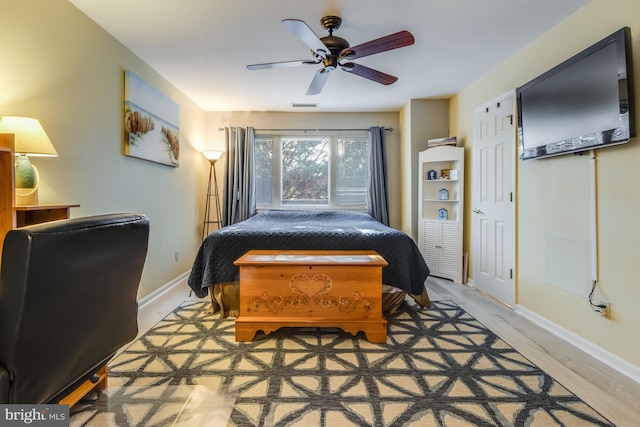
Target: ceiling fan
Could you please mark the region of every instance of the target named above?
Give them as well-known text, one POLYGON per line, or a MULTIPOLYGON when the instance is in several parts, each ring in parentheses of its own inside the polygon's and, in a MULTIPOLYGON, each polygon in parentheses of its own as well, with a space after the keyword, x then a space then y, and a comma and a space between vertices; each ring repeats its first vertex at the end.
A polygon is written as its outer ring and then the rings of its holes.
POLYGON ((397 81, 397 77, 382 72, 353 62, 345 62, 386 51, 408 46, 414 44, 414 38, 412 34, 405 30, 351 47, 347 40, 332 34, 339 28, 342 22, 342 18, 335 16, 325 16, 320 21, 323 28, 329 32, 328 36, 319 38, 304 21, 296 19, 285 19, 281 22, 307 46, 311 49, 313 59, 247 65, 248 70, 254 70, 322 64, 322 68, 317 71, 306 93, 308 95, 320 94, 328 78, 330 72, 338 68, 356 75, 384 85, 389 85, 397 81))

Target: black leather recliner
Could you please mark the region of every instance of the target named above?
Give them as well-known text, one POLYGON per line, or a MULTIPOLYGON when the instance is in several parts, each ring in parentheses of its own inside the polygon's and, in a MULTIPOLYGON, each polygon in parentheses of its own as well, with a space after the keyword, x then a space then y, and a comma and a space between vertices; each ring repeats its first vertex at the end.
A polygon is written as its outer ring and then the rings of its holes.
POLYGON ((147 216, 136 214, 111 214, 52 222, 10 230, 5 237, 0 274, 0 403, 25 404, 57 403, 78 385, 91 377, 109 361, 121 347, 136 337, 138 329, 137 320, 137 292, 148 248, 149 222, 147 216))

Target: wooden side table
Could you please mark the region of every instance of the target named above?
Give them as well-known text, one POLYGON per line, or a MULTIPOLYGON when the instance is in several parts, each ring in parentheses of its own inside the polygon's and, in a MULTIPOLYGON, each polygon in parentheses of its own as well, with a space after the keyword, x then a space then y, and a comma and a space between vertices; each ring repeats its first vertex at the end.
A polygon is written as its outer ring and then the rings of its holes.
POLYGON ((16 215, 16 226, 21 227, 52 221, 70 218, 70 208, 81 206, 78 204, 51 204, 47 205, 35 205, 17 206, 15 207, 16 215))

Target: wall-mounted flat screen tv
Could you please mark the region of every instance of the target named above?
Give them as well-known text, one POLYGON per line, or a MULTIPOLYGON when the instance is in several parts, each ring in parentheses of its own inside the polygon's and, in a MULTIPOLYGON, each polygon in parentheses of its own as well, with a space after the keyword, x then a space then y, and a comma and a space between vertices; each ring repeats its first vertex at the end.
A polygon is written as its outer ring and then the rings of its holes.
POLYGON ((516 89, 518 111, 519 154, 521 159, 539 158, 594 149, 627 142, 636 135, 634 109, 631 46, 631 35, 629 27, 625 27, 522 86, 516 89))

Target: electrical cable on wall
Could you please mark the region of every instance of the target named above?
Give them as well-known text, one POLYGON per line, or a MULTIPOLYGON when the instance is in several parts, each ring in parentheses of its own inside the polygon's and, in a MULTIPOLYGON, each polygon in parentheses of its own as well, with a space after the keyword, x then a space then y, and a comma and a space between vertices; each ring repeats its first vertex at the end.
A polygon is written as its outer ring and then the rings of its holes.
POLYGON ((602 313, 607 307, 606 305, 602 304, 594 304, 593 302, 593 298, 595 290, 598 284, 597 280, 593 280, 592 283, 592 287, 588 297, 589 303, 593 311, 600 313, 602 313))
POLYGON ((598 232, 597 225, 598 221, 597 210, 597 180, 596 155, 596 151, 592 149, 589 151, 591 167, 590 169, 591 173, 591 242, 591 263, 592 285, 588 298, 589 303, 592 310, 601 314, 607 309, 607 306, 603 304, 594 304, 593 299, 598 284, 598 232))

